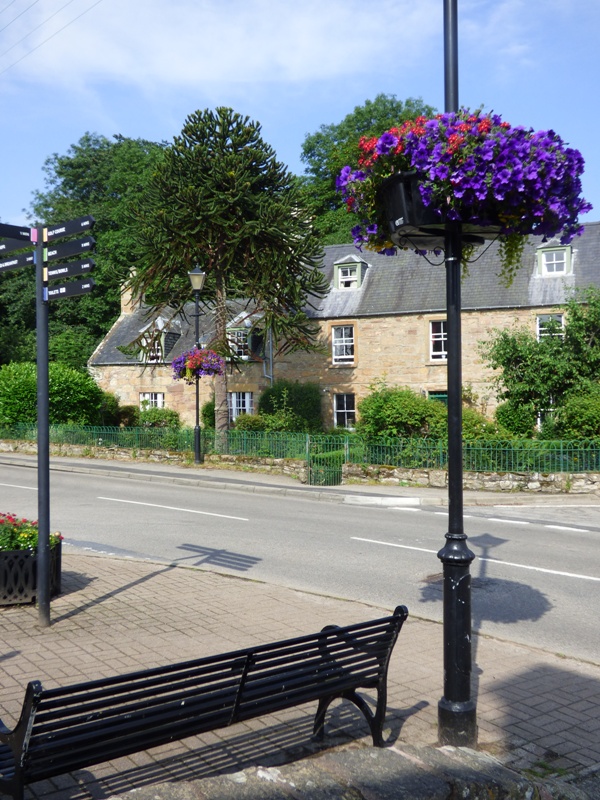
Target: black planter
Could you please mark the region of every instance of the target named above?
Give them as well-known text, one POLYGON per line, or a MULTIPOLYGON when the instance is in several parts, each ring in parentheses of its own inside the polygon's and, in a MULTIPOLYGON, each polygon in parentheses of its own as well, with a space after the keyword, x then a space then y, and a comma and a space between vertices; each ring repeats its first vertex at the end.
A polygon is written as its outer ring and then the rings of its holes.
MULTIPOLYGON (((419 188, 419 180, 415 172, 397 173, 382 181, 377 193, 378 202, 388 226, 391 241, 398 246, 427 250, 443 248, 445 241, 445 219, 431 207, 424 205, 419 188)), ((483 244, 484 240, 494 240, 500 232, 500 226, 492 224, 485 226, 462 223, 463 241, 473 244, 483 244)))
MULTIPOLYGON (((37 551, 23 550, 15 551, 0 551, 0 606, 30 603, 36 601, 37 591, 37 570, 38 556, 37 551)), ((54 597, 61 593, 61 565, 62 543, 60 542, 50 550, 50 596, 54 597)))

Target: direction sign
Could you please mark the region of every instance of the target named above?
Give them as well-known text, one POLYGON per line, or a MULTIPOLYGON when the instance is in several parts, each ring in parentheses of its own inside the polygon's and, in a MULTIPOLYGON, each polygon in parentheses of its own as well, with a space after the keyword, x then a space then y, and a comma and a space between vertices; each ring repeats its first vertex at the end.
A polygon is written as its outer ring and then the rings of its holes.
POLYGON ((11 258, 0 261, 0 272, 8 271, 34 263, 34 253, 31 252, 20 254, 11 258))
POLYGON ((46 231, 46 239, 50 241, 70 235, 80 233, 84 233, 93 227, 95 220, 92 216, 88 215, 67 222, 48 227, 46 231))
POLYGON ((85 294, 93 290, 95 283, 92 277, 75 281, 64 284, 47 288, 47 299, 50 300, 85 294))
POLYGON ((54 280, 87 273, 96 265, 93 259, 88 259, 79 261, 71 262, 64 264, 57 264, 51 268, 47 268, 47 280, 54 280))
POLYGON ((9 240, 5 240, 0 242, 0 255, 7 254, 16 250, 21 249, 31 242, 27 242, 18 240, 11 239, 9 240))
POLYGON ((31 228, 0 223, 0 237, 15 239, 22 241, 29 242, 31 241, 31 228))
POLYGON ((51 245, 45 250, 44 257, 44 261, 48 261, 80 254, 87 251, 90 252, 95 244, 95 238, 88 236, 83 239, 66 242, 61 244, 51 245))

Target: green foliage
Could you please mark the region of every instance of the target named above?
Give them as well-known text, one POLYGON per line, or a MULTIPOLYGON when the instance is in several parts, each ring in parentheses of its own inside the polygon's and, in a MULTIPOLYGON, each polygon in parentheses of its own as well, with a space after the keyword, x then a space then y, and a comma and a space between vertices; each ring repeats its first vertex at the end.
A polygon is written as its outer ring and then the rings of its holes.
POLYGON ((265 417, 260 414, 240 414, 235 421, 235 430, 238 431, 261 432, 267 430, 267 423, 265 417))
MULTIPOLYGON (((323 296, 329 288, 319 268, 321 248, 300 194, 298 183, 284 165, 277 161, 274 150, 263 141, 259 124, 224 107, 191 114, 154 173, 146 191, 136 206, 132 221, 141 248, 131 284, 135 293, 143 293, 156 310, 168 307, 176 312, 192 297, 187 273, 197 264, 207 275, 203 298, 214 299, 216 312, 216 335, 211 347, 224 356, 231 350, 226 331, 226 296, 244 297, 253 302, 258 323, 256 334, 270 328, 279 351, 313 347, 318 326, 302 311, 309 296, 323 296)), ((215 378, 217 430, 228 427, 226 399, 227 375, 215 378)))
POLYGON ((145 428, 180 428, 181 424, 180 418, 178 413, 172 409, 152 407, 143 407, 139 415, 139 426, 145 428))
POLYGON ((97 420, 97 424, 103 426, 118 426, 121 421, 121 411, 118 398, 113 394, 109 392, 102 392, 101 406, 100 407, 97 420))
MULTIPOLYGON (((59 363, 50 363, 49 368, 49 424, 72 423, 82 425, 96 424, 102 405, 103 393, 90 376, 59 363)), ((37 390, 36 365, 30 362, 15 363, 0 367, 0 424, 34 423, 37 419, 37 390)))
POLYGON ((474 409, 462 407, 462 433, 464 441, 490 440, 497 439, 505 440, 510 438, 510 431, 497 423, 492 422, 479 412, 474 409))
MULTIPOLYGON (((97 286, 92 293, 50 305, 50 358, 83 369, 97 342, 104 336, 120 312, 120 284, 134 262, 135 231, 124 224, 130 205, 143 189, 148 177, 162 153, 162 145, 117 136, 112 140, 96 134, 87 133, 63 155, 53 154, 44 163, 46 189, 35 193, 30 215, 31 223, 50 224, 65 221, 89 214, 97 220, 92 233, 96 240, 94 278, 97 286)), ((10 342, 11 348, 0 347, 0 363, 31 360, 35 353, 25 345, 33 340, 35 328, 35 281, 33 268, 28 267, 0 275, 0 343, 10 342)))
POLYGON ((322 431, 321 400, 320 385, 313 383, 302 383, 283 380, 278 380, 273 385, 262 392, 258 402, 258 409, 260 414, 272 414, 286 405, 299 419, 300 426, 297 431, 316 433, 322 431))
MULTIPOLYGON (((552 432, 554 437, 564 439, 579 439, 600 437, 600 386, 595 385, 592 390, 584 394, 572 393, 567 397, 557 413, 552 425, 552 432)), ((543 437, 545 438, 549 432, 547 425, 543 437)))
POLYGON ((529 405, 525 405, 517 404, 510 400, 508 400, 497 407, 495 411, 495 418, 498 425, 504 428, 512 434, 516 436, 529 438, 533 437, 537 421, 537 417, 534 408, 529 405))
POLYGON ((409 119, 413 119, 420 115, 433 116, 435 109, 423 103, 421 99, 409 98, 404 102, 391 95, 380 93, 372 101, 367 99, 362 106, 358 106, 339 123, 321 125, 317 132, 307 135, 303 143, 301 158, 306 166, 306 176, 300 179, 303 191, 315 217, 314 224, 324 244, 343 244, 351 241, 350 230, 354 223, 346 211, 342 200, 335 187, 335 179, 344 165, 357 163, 358 153, 358 141, 361 136, 380 136, 384 131, 409 119))
POLYGON ((138 427, 139 425, 140 409, 134 405, 127 405, 123 406, 120 406, 118 410, 118 420, 117 424, 122 427, 138 427))
MULTIPOLYGON (((489 340, 480 344, 480 350, 486 363, 498 372, 495 382, 499 398, 510 402, 509 410, 500 412, 499 422, 506 413, 505 424, 512 430, 524 430, 527 415, 544 417, 549 412, 558 410, 574 396, 593 393, 600 370, 600 289, 591 287, 573 294, 565 306, 565 325, 563 331, 556 322, 546 326, 546 335, 537 340, 532 332, 523 328, 495 331, 489 340), (516 414, 523 415, 523 420, 518 423, 516 414)), ((547 417, 545 425, 546 433, 555 429, 555 422, 547 417)))
POLYGON ((557 335, 544 336, 538 341, 533 333, 526 329, 519 329, 495 331, 491 340, 482 344, 481 349, 484 360, 494 369, 500 371, 494 380, 499 398, 503 400, 509 400, 516 406, 522 406, 532 409, 535 416, 556 405, 568 389, 572 387, 575 379, 573 365, 567 357, 567 352, 562 337, 557 335))
POLYGON ((53 324, 49 337, 48 349, 50 360, 59 362, 78 370, 85 371, 87 367, 87 362, 97 344, 97 340, 83 325, 71 326, 61 329, 59 325, 53 324))
POLYGON ((23 362, 21 363, 11 363, 0 368, 0 424, 35 423, 37 419, 37 389, 36 366, 34 362, 23 362))
POLYGON ((202 405, 200 414, 202 426, 209 429, 215 429, 215 402, 213 398, 212 400, 208 401, 202 405))
MULTIPOLYGON (((13 514, 7 514, 0 511, 0 551, 32 550, 36 550, 38 543, 38 523, 24 518, 20 518, 13 514)), ((50 533, 49 542, 51 548, 56 547, 63 537, 58 533, 50 533)))
POLYGON ((444 404, 436 400, 429 400, 408 389, 391 388, 381 384, 358 404, 359 417, 356 427, 358 433, 368 438, 381 437, 401 437, 420 436, 436 438, 445 438, 447 428, 447 411, 444 404))

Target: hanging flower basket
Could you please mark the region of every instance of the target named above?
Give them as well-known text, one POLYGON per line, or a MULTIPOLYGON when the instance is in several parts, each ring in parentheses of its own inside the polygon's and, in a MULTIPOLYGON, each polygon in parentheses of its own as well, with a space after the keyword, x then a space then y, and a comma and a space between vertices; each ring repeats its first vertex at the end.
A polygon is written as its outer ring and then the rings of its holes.
POLYGON ((553 131, 538 132, 520 127, 512 127, 498 116, 464 110, 438 115, 432 120, 421 117, 385 132, 378 138, 360 138, 357 169, 344 166, 336 182, 346 201, 347 209, 358 218, 352 233, 356 245, 393 255, 398 247, 428 250, 443 246, 446 222, 461 222, 468 242, 500 237, 503 276, 509 279, 519 264, 525 237, 530 233, 546 238, 558 236, 565 245, 584 230, 577 217, 592 208, 581 196, 581 176, 584 164, 581 154, 565 145, 553 131))
MULTIPOLYGON (((38 529, 37 522, 21 519, 12 514, 0 513, 0 606, 30 603, 37 599, 38 547, 38 529)), ((50 536, 50 597, 58 596, 61 590, 62 535, 53 532, 50 536)))
POLYGON ((191 350, 186 352, 174 359, 172 363, 173 379, 178 380, 182 379, 188 384, 194 384, 196 379, 205 376, 219 375, 223 374, 225 367, 225 363, 224 359, 212 350, 202 349, 196 347, 191 350))

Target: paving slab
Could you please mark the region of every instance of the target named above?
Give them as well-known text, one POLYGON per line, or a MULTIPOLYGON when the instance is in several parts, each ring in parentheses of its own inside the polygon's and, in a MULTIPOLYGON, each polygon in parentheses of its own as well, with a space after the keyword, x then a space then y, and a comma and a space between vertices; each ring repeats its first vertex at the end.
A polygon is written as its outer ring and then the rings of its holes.
MULTIPOLYGON (((336 798, 341 771, 347 776, 341 796, 351 800, 383 800, 387 797, 472 797, 478 782, 489 788, 495 785, 484 760, 490 755, 498 767, 505 793, 482 797, 537 797, 526 792, 541 781, 555 792, 538 797, 570 797, 555 793, 584 787, 590 798, 600 798, 600 666, 484 636, 475 636, 473 690, 478 702, 479 752, 472 757, 479 760, 443 770, 437 739, 437 706, 442 690, 442 625, 412 615, 403 628, 391 659, 384 751, 373 750, 366 721, 350 703, 335 703, 328 716, 324 743, 311 740, 314 708, 311 704, 32 785, 26 796, 31 799, 84 800, 113 796, 147 788, 153 797, 203 797, 201 788, 184 783, 225 778, 241 771, 297 765, 296 779, 307 791, 294 794, 288 785, 286 797, 308 798, 308 773, 303 772, 314 760, 328 756, 319 796, 336 798), (403 754, 396 762, 397 784, 389 796, 386 779, 379 780, 365 769, 392 757, 380 754, 392 749, 403 754), (429 794, 401 794, 416 778, 407 768, 418 761, 425 772, 417 779, 429 794), (467 790, 472 794, 443 794, 440 782, 467 790)), ((51 627, 41 627, 35 606, 8 606, 0 612, 1 679, 0 684, 0 717, 11 728, 19 713, 27 680, 40 679, 47 688, 150 667, 313 632, 329 624, 348 624, 388 614, 391 610, 294 590, 195 568, 71 552, 66 544, 63 555, 63 593, 51 603, 51 627)), ((226 778, 231 797, 264 797, 242 794, 233 777, 226 778)))

